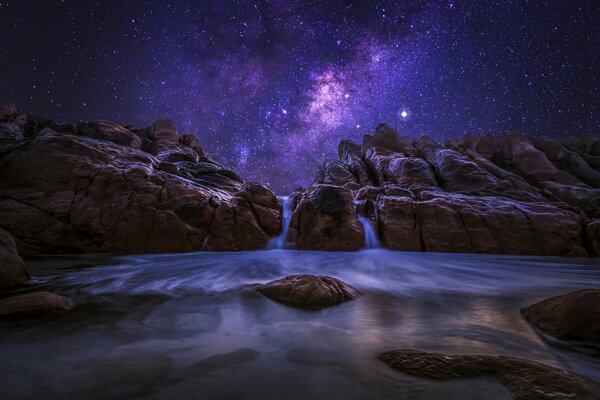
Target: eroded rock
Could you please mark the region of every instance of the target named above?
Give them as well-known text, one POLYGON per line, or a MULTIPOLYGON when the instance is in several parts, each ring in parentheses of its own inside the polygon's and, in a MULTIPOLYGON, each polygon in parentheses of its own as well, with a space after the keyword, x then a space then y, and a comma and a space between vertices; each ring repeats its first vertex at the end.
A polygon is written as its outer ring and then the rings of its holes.
POLYGON ((23 260, 18 254, 15 242, 9 234, 0 228, 0 288, 6 288, 22 284, 29 280, 29 275, 23 260))
POLYGON ((429 353, 415 350, 403 349, 384 353, 379 358, 389 366, 403 373, 427 379, 442 380, 488 377, 494 378, 507 387, 515 400, 540 400, 573 399, 590 400, 597 399, 600 392, 600 384, 594 381, 558 368, 527 360, 509 357, 481 355, 453 355, 438 353, 429 353))

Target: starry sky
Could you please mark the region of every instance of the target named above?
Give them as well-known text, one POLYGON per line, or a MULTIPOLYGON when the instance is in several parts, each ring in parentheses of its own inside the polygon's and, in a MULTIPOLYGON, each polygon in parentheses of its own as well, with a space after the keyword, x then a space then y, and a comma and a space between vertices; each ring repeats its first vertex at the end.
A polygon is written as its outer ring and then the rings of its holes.
POLYGON ((359 141, 380 122, 386 122, 410 138, 428 134, 441 141, 461 137, 467 132, 499 134, 512 129, 533 136, 567 136, 600 133, 600 2, 575 0, 561 1, 412 0, 400 1, 261 0, 257 1, 195 0, 166 1, 0 0, 0 103, 15 102, 23 111, 48 116, 64 122, 103 119, 144 127, 159 118, 171 118, 181 131, 196 134, 206 151, 248 179, 263 181, 280 193, 311 183, 320 162, 337 157, 337 143, 345 137, 359 141))

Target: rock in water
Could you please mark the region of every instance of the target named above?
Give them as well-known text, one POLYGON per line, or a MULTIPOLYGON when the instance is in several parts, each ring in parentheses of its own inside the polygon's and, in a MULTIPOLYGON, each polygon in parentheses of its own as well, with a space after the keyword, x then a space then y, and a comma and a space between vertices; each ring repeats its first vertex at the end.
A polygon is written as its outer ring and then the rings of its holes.
POLYGON ((0 288, 5 288, 10 287, 24 283, 29 280, 29 275, 25 267, 25 265, 21 257, 19 257, 15 243, 11 236, 4 230, 0 229, 0 288))
POLYGON ((543 332, 561 340, 600 345, 600 289, 585 289, 582 290, 548 298, 525 308, 521 311, 526 319, 543 332))
POLYGON ((336 305, 346 301, 352 300, 360 294, 358 290, 347 284, 337 279, 326 276, 305 275, 293 275, 261 285, 256 285, 255 289, 267 297, 283 302, 290 305, 302 307, 324 307, 336 305))
POLYGON ((405 349, 383 353, 380 357, 382 361, 391 367, 403 373, 423 378, 439 380, 460 379, 484 377, 493 377, 508 388, 515 400, 555 400, 560 399, 597 400, 600 393, 600 384, 596 382, 561 369, 535 362, 511 357, 480 355, 451 355, 439 353, 431 353, 405 349))
POLYGON ((33 292, 0 300, 0 319, 17 319, 39 317, 53 315, 65 311, 70 310, 74 305, 73 301, 66 297, 46 292, 33 292))

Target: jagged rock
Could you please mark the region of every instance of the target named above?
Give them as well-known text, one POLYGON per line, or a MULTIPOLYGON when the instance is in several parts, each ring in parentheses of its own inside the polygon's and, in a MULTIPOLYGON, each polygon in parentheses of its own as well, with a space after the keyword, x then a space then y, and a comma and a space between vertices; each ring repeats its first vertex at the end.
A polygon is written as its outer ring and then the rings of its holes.
POLYGON ((549 160, 558 168, 567 172, 576 177, 588 185, 596 188, 600 188, 600 173, 592 168, 581 156, 574 152, 569 150, 562 145, 558 141, 546 138, 541 138, 532 141, 535 147, 544 153, 549 160))
POLYGON ((562 142, 578 149, 583 153, 593 156, 600 157, 600 138, 592 136, 582 136, 565 139, 562 142))
POLYGON ((586 238, 595 256, 600 256, 600 219, 595 219, 588 224, 586 228, 586 238))
POLYGON ((339 280, 328 276, 318 276, 305 274, 303 275, 293 275, 263 284, 253 286, 256 290, 270 298, 295 306, 306 307, 323 307, 335 305, 354 299, 359 295, 358 290, 339 280))
POLYGON ((0 229, 0 288, 6 288, 22 284, 29 280, 29 274, 21 257, 19 257, 15 243, 11 236, 4 230, 0 229))
POLYGON ((353 183, 358 184, 358 187, 360 187, 354 174, 350 171, 346 165, 341 162, 330 162, 325 164, 319 169, 317 177, 317 183, 326 184, 332 184, 340 186, 343 186, 349 183, 353 183))
POLYGON ((62 312, 70 310, 74 305, 73 301, 66 297, 42 291, 43 292, 36 292, 19 295, 0 300, 0 319, 18 319, 40 317, 53 315, 62 312))
POLYGON ((600 289, 585 289, 582 290, 548 298, 525 308, 521 311, 526 319, 543 332, 561 340, 570 341, 600 345, 600 289))
POLYGON ((583 228, 583 222, 580 216, 572 212, 544 203, 525 203, 498 197, 467 196, 454 193, 434 192, 422 192, 418 201, 405 197, 379 197, 378 210, 381 240, 386 248, 409 251, 467 252, 486 253, 566 255, 576 247, 581 247, 582 243, 580 234, 583 228))
POLYGON ((600 392, 600 384, 587 378, 569 372, 562 369, 523 359, 499 356, 479 355, 453 355, 438 353, 430 353, 407 349, 402 349, 383 353, 379 358, 389 366, 403 373, 418 377, 437 380, 466 379, 470 378, 489 377, 494 378, 506 387, 511 393, 514 400, 546 400, 567 399, 590 400, 597 399, 600 392))
MULTIPOLYGON (((338 152, 340 160, 346 165, 348 169, 355 177, 358 184, 362 186, 371 184, 372 180, 369 175, 365 165, 362 160, 361 146, 350 140, 342 140, 338 146, 338 152)), ((324 182, 316 182, 320 184, 324 182)))
POLYGON ((357 219, 355 201, 351 190, 337 186, 317 184, 310 187, 301 195, 293 212, 288 234, 291 241, 295 242, 298 249, 307 250, 350 251, 361 249, 364 243, 362 226, 357 219))
POLYGON ((93 138, 109 141, 119 145, 131 147, 135 149, 139 149, 141 145, 141 139, 134 133, 128 130, 122 126, 108 121, 96 121, 98 122, 80 124, 77 129, 79 134, 93 138))
POLYGON ((248 188, 240 177, 192 148, 186 147, 185 143, 198 144, 189 138, 180 142, 172 123, 160 121, 149 128, 134 131, 122 126, 105 122, 84 125, 93 132, 81 136, 53 131, 55 124, 51 121, 28 117, 27 133, 0 154, 0 227, 11 232, 22 255, 64 252, 163 252, 196 251, 201 249, 244 250, 264 248, 272 236, 277 234, 280 224, 280 206, 271 190, 260 185, 253 186, 254 195, 243 195, 248 188), (142 151, 132 147, 126 141, 119 144, 114 142, 132 135, 143 139, 142 151), (103 131, 103 140, 96 133, 103 131))
POLYGON ((415 150, 413 146, 412 141, 403 137, 394 129, 385 124, 381 124, 377 126, 373 135, 366 134, 363 139, 362 148, 363 153, 366 153, 369 148, 376 147, 384 148, 394 152, 399 152, 405 154, 403 155, 411 156, 415 155, 415 150))

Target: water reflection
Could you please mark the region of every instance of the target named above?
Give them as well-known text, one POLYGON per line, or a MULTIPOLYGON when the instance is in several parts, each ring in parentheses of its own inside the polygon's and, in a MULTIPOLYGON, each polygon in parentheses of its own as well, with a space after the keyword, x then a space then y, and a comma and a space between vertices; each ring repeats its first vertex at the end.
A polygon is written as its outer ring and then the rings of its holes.
POLYGON ((116 257, 89 256, 39 259, 29 263, 36 287, 72 297, 79 305, 74 312, 58 320, 0 325, 0 378, 9 398, 140 398, 158 399, 185 398, 221 399, 330 398, 365 399, 370 398, 445 399, 511 398, 505 389, 492 381, 430 382, 400 375, 375 360, 380 352, 396 348, 414 348, 430 351, 495 354, 523 357, 559 366, 600 380, 598 359, 553 348, 539 338, 521 317, 519 308, 545 297, 585 287, 599 286, 600 278, 599 260, 554 258, 408 253, 372 250, 355 253, 328 253, 273 250, 247 253, 210 253, 116 257), (360 289, 364 293, 358 300, 320 311, 297 310, 269 300, 247 288, 246 284, 271 280, 294 273, 330 274, 360 289), (193 368, 213 363, 218 354, 217 360, 226 360, 216 368, 193 368))

